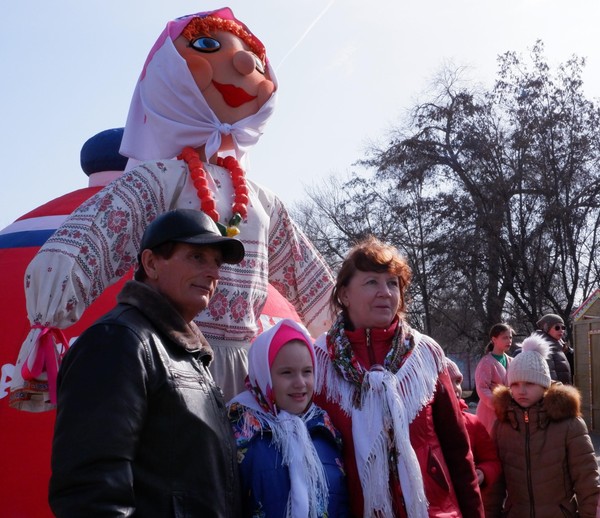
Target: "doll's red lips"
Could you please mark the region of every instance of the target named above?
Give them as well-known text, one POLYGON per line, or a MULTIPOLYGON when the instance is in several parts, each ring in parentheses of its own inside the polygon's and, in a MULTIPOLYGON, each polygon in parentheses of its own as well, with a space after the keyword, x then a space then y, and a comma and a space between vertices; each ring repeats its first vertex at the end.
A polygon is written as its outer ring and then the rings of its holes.
POLYGON ((243 89, 230 84, 223 84, 213 81, 216 88, 222 95, 226 103, 230 106, 236 108, 257 98, 256 96, 252 96, 243 89))

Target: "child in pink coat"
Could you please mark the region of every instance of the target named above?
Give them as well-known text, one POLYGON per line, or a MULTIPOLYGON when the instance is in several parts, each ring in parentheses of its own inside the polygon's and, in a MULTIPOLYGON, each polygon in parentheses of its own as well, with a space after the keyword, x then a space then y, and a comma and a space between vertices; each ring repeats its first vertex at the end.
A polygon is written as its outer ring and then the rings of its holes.
POLYGON ((508 324, 498 323, 492 327, 489 334, 490 340, 486 348, 486 352, 477 365, 475 373, 476 389, 480 400, 475 413, 488 432, 491 436, 496 417, 492 402, 492 393, 495 387, 506 384, 507 369, 512 359, 507 353, 512 344, 513 330, 508 324))

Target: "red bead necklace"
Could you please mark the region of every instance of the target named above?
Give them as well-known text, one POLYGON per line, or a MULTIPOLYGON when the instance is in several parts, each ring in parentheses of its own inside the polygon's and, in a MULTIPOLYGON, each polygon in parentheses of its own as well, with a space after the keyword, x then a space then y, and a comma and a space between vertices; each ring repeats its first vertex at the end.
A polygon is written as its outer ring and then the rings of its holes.
POLYGON ((184 148, 177 158, 186 162, 201 205, 201 210, 214 220, 223 235, 232 237, 240 233, 239 225, 247 218, 247 207, 249 202, 248 187, 245 178, 245 174, 238 162, 233 156, 217 157, 217 165, 226 168, 230 174, 234 191, 234 199, 232 205, 232 216, 226 226, 219 222, 220 215, 216 209, 216 204, 213 194, 208 185, 206 174, 198 152, 189 146, 184 148))

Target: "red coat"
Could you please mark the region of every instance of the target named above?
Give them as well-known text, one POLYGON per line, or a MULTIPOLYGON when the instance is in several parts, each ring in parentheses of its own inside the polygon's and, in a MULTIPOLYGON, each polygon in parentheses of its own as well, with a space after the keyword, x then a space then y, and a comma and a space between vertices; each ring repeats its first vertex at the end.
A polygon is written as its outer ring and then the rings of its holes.
POLYGON ((492 439, 486 429, 477 416, 468 411, 468 407, 464 400, 460 398, 459 403, 462 410, 466 428, 470 439, 471 447, 476 468, 481 470, 484 475, 484 480, 480 488, 485 510, 486 518, 499 516, 504 493, 504 487, 501 480, 502 468, 498 455, 496 444, 492 439))
MULTIPOLYGON (((482 518, 484 514, 467 433, 458 403, 447 371, 442 371, 439 375, 434 396, 420 411, 409 427, 411 444, 417 456, 422 472, 425 492, 429 505, 429 517, 467 517, 482 518)), ((363 495, 355 457, 351 418, 336 402, 326 398, 327 387, 319 387, 321 393, 315 396, 315 402, 327 411, 334 424, 342 434, 345 466, 348 478, 352 515, 360 518, 363 514, 363 495)), ((394 330, 371 329, 371 360, 366 347, 364 330, 346 332, 358 361, 368 370, 373 364, 382 364, 389 349, 394 330)), ((407 517, 402 504, 401 488, 398 480, 392 480, 390 484, 394 501, 395 514, 398 518, 407 517)), ((320 355, 320 362, 330 360, 320 355)), ((428 338, 427 348, 432 340, 428 338)))

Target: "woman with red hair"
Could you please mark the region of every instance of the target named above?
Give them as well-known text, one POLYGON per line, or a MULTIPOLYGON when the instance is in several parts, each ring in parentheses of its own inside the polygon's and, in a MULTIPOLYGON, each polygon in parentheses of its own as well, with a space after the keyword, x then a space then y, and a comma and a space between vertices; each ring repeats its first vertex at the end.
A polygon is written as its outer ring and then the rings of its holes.
POLYGON ((411 277, 411 271, 406 261, 395 248, 371 237, 356 245, 348 254, 339 271, 330 302, 339 313, 329 332, 317 340, 316 346, 319 369, 315 402, 330 414, 333 424, 341 431, 344 447, 344 462, 348 476, 352 515, 356 517, 483 517, 483 509, 467 433, 450 378, 446 369, 444 352, 435 341, 410 327, 405 319, 406 293, 411 277))

